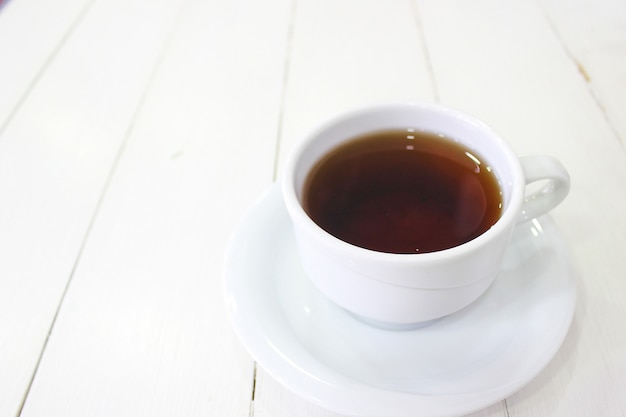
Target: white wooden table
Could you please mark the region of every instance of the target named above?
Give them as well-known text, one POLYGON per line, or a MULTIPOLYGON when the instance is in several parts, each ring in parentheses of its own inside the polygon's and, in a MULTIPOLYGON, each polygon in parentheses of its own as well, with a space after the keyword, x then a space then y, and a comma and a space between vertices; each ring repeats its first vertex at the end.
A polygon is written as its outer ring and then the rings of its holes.
POLYGON ((268 1, 162 0, 5 0, 0 7, 0 417, 71 416, 335 416, 290 392, 255 364, 232 331, 222 297, 223 255, 232 231, 250 205, 279 177, 286 154, 301 135, 326 118, 353 107, 388 101, 437 101, 480 117, 508 139, 518 154, 545 153, 558 157, 570 171, 573 188, 567 200, 551 216, 569 245, 579 293, 573 324, 562 348, 546 369, 520 392, 474 416, 618 417, 626 415, 626 164, 626 3, 622 0, 274 0, 268 1))

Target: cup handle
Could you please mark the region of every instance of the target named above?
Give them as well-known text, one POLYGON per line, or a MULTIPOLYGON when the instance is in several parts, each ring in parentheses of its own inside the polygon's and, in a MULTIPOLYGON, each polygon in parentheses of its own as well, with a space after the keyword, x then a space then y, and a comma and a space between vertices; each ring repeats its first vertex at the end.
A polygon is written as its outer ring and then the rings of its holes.
POLYGON ((527 186, 533 182, 544 181, 545 183, 540 189, 532 192, 527 191, 517 223, 520 224, 546 213, 554 208, 562 202, 568 194, 570 187, 570 178, 568 173, 561 163, 556 159, 550 156, 542 155, 530 155, 519 158, 525 177, 527 186))

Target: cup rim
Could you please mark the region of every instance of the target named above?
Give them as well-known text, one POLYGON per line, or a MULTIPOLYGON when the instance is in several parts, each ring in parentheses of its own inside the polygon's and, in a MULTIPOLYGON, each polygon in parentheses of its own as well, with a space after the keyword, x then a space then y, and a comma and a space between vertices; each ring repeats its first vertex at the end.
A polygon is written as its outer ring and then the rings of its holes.
POLYGON ((281 180, 282 195, 288 211, 293 220, 306 230, 308 235, 320 240, 333 251, 353 257, 365 257, 376 262, 393 262, 397 264, 408 264, 417 263, 424 264, 445 262, 452 258, 469 254, 479 249, 494 237, 507 232, 519 217, 523 201, 525 180, 520 162, 510 145, 496 132, 484 122, 459 110, 436 103, 424 102, 402 102, 372 105, 347 111, 329 119, 308 133, 297 143, 289 154, 281 180), (358 246, 342 240, 329 233, 314 222, 305 211, 298 197, 295 175, 298 163, 306 150, 322 133, 339 124, 377 112, 399 110, 408 108, 420 112, 434 112, 459 119, 482 130, 497 142, 500 150, 507 160, 513 180, 511 186, 511 197, 502 214, 495 224, 475 238, 454 247, 426 253, 405 254, 382 252, 358 246))

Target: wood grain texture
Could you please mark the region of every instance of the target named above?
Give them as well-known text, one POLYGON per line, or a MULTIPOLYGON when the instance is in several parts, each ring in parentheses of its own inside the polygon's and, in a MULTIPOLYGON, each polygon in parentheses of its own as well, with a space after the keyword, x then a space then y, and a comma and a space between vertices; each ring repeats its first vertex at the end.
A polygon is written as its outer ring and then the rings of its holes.
POLYGON ((553 0, 541 0, 540 4, 555 32, 586 82, 588 87, 623 146, 626 142, 626 120, 623 110, 626 106, 626 85, 623 81, 626 77, 626 10, 626 3, 619 0, 605 0, 601 1, 579 0, 564 2, 553 0))
POLYGON ((9 0, 0 9, 0 417, 182 416, 329 417, 337 415, 293 394, 255 364, 232 332, 225 313, 221 284, 223 256, 233 229, 256 198, 277 178, 294 143, 322 121, 354 107, 389 101, 438 101, 480 117, 504 136, 519 154, 546 153, 560 158, 573 178, 570 196, 551 214, 570 248, 572 269, 578 281, 579 299, 572 328, 556 358, 524 390, 470 417, 623 417, 626 412, 625 258, 622 243, 626 230, 626 112, 626 5, 622 0, 391 0, 272 0, 268 2, 203 0, 63 0, 46 4, 32 0, 9 0))
POLYGON ((624 150, 604 114, 601 103, 589 91, 587 81, 555 32, 549 19, 537 4, 523 1, 501 2, 487 0, 470 3, 459 1, 419 1, 439 92, 443 102, 477 114, 503 134, 521 154, 545 153, 557 156, 569 170, 572 178, 572 190, 565 203, 554 211, 553 215, 571 249, 573 268, 579 279, 579 298, 576 316, 568 338, 558 355, 546 370, 523 390, 507 400, 508 416, 619 416, 626 407, 625 398, 617 393, 624 391, 626 337, 619 317, 626 317, 626 307, 622 301, 626 295, 626 286, 619 272, 626 267, 620 244, 626 230, 626 221, 622 214, 626 209, 624 150), (455 37, 434 22, 446 21, 455 28, 455 37))
MULTIPOLYGON (((28 388, 60 303, 110 171, 151 71, 172 18, 173 5, 169 2, 151 3, 124 2, 126 8, 122 9, 119 2, 106 2, 90 9, 57 53, 0 137, 0 231, 0 254, 0 370, 0 416, 13 416, 17 414, 28 388), (135 24, 140 15, 143 25, 135 24), (141 16, 149 8, 149 17, 141 16)), ((2 11, 11 14, 12 4, 2 11)))
POLYGON ((2 65, 0 65, 0 134, 48 66, 81 19, 92 2, 88 0, 67 0, 51 3, 46 2, 42 3, 35 0, 0 2, 0 51, 2 51, 2 65))
MULTIPOLYGON (((626 267, 619 253, 619 238, 626 230, 626 225, 618 212, 624 212, 626 201, 622 185, 626 179, 623 161, 624 155, 611 122, 607 122, 601 99, 591 94, 584 76, 543 9, 535 3, 518 1, 510 2, 416 1, 417 22, 421 22, 427 54, 434 76, 433 89, 442 102, 480 117, 504 135, 520 153, 547 153, 559 157, 570 170, 574 187, 567 201, 553 213, 572 249, 573 269, 580 278, 580 300, 576 317, 569 335, 557 357, 543 373, 526 388, 506 401, 475 415, 551 415, 618 415, 625 401, 616 394, 625 388, 623 354, 626 342, 615 317, 624 317, 626 312, 622 302, 626 288, 617 272, 626 267), (597 204, 601 201, 611 201, 611 204, 597 204)), ((294 412, 296 400, 270 383, 258 385, 255 411, 264 415, 287 415, 294 412), (259 405, 266 395, 274 405, 270 412, 259 405)), ((293 84, 298 86, 298 66, 294 63, 287 92, 293 84)), ((296 98, 287 101, 287 111, 297 112, 296 98)), ((307 415, 326 415, 324 410, 307 408, 307 415)), ((604 81, 610 86, 618 82, 610 77, 604 81)), ((375 84, 378 80, 370 73, 364 73, 375 84)), ((307 55, 304 46, 298 49, 302 55, 307 55)), ((298 22, 294 43, 298 44, 298 22)), ((290 130, 287 116, 285 132, 290 130)), ((294 117, 302 126, 307 123, 294 117)), ((325 50, 333 47, 323 43, 325 50)))
POLYGON ((137 116, 77 266, 21 416, 183 416, 247 416, 252 396, 254 364, 234 335, 226 318, 221 285, 222 259, 230 233, 249 205, 271 184, 280 109, 289 2, 277 2, 269 9, 257 1, 228 2, 192 0, 185 3, 137 116))
MULTIPOLYGON (((290 49, 286 96, 279 157, 280 168, 291 147, 316 125, 337 114, 355 108, 382 102, 425 101, 436 101, 436 88, 433 84, 428 51, 425 47, 418 9, 410 2, 383 2, 375 0, 354 2, 341 2, 298 0, 293 23, 293 36, 290 49)), ((280 385, 259 367, 257 374, 253 415, 267 417, 296 416, 327 417, 339 415, 302 399, 280 385)), ((506 417, 505 403, 501 402, 489 408, 474 414, 475 417, 506 417)))
POLYGON ((420 100, 431 101, 435 100, 426 54, 414 10, 410 1, 383 2, 376 0, 335 2, 326 0, 322 1, 298 0, 293 21, 293 38, 291 42, 284 115, 282 124, 279 163, 280 167, 293 144, 320 123, 337 114, 368 105, 381 102, 399 102, 420 100))

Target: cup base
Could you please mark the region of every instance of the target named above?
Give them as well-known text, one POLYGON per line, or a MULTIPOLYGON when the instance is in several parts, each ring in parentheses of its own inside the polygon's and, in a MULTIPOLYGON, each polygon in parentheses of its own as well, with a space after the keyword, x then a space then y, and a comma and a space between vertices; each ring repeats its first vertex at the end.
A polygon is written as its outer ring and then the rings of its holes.
POLYGON ((431 325, 440 320, 442 318, 438 318, 419 322, 407 323, 397 323, 381 321, 369 318, 355 313, 347 310, 346 311, 352 316, 359 321, 365 324, 382 330, 397 331, 404 331, 415 330, 423 328, 431 325))

